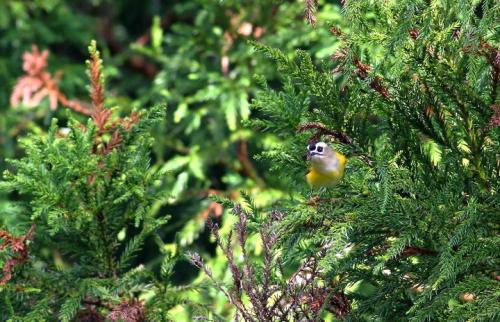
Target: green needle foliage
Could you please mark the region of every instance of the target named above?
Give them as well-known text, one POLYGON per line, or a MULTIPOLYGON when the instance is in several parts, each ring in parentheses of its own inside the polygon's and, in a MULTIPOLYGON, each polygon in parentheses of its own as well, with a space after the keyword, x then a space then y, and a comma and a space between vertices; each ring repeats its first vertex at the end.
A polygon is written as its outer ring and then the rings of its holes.
MULTIPOLYGON (((170 272, 167 260, 159 279, 133 261, 135 254, 142 249, 144 240, 167 222, 167 217, 156 218, 151 206, 166 193, 161 187, 163 173, 150 168, 149 154, 152 143, 151 128, 164 117, 165 108, 161 106, 135 113, 126 118, 112 117, 112 110, 103 107, 104 92, 99 53, 94 41, 90 47, 89 73, 91 81, 91 95, 94 107, 92 117, 84 124, 70 118, 68 128, 62 128, 54 118, 47 135, 30 135, 21 141, 26 157, 8 162, 14 171, 5 171, 2 190, 14 191, 27 197, 25 223, 34 223, 37 232, 22 244, 25 257, 29 254, 29 263, 20 267, 11 267, 12 281, 3 280, 0 286, 0 319, 16 321, 33 321, 50 320, 69 321, 93 317, 97 320, 113 320, 140 321, 147 307, 137 296, 150 291, 150 303, 155 303, 148 314, 157 315, 157 320, 164 319, 170 301, 164 280, 170 272)), ((0 254, 5 262, 16 258, 14 253, 20 247, 19 242, 0 254)), ((4 234, 4 242, 15 238, 4 234)), ((28 258, 21 258, 24 263, 28 258)))
MULTIPOLYGON (((498 273, 500 241, 499 153, 500 149, 498 95, 500 79, 500 56, 498 37, 499 3, 492 1, 367 1, 345 1, 344 10, 347 28, 332 26, 332 41, 336 38, 343 44, 332 56, 332 61, 321 66, 314 65, 309 53, 298 51, 295 60, 279 50, 256 43, 254 47, 274 60, 282 77, 282 87, 268 85, 263 77, 258 78, 264 89, 253 102, 253 107, 262 116, 250 122, 256 127, 274 134, 280 143, 260 155, 272 162, 275 175, 287 182, 293 199, 282 200, 278 208, 284 216, 276 230, 280 232, 278 241, 285 263, 300 263, 314 256, 320 260, 320 274, 324 280, 334 283, 334 292, 345 292, 352 307, 345 318, 350 321, 496 321, 500 319, 500 287, 498 273), (306 187, 304 175, 307 167, 304 156, 308 142, 325 140, 349 158, 346 173, 342 182, 334 188, 311 191, 306 187)), ((277 291, 268 301, 277 301, 281 292, 277 291)), ((331 298, 325 295, 318 302, 328 302, 331 298)), ((246 321, 258 320, 257 316, 244 317, 246 321)), ((251 302, 254 291, 246 290, 251 302)))

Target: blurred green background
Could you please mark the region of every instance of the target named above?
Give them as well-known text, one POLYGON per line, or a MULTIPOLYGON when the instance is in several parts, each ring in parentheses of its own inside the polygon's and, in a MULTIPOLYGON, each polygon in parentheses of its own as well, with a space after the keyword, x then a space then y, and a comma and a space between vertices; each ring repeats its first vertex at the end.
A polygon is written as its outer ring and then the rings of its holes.
MULTIPOLYGON (((45 133, 52 117, 57 117, 63 125, 70 113, 84 119, 86 115, 79 115, 60 105, 53 111, 47 98, 35 107, 11 106, 10 96, 17 79, 23 75, 22 55, 34 46, 50 52, 47 70, 53 75, 62 71, 59 88, 69 99, 89 102, 85 61, 90 40, 96 39, 104 59, 108 107, 116 107, 120 113, 127 114, 133 109, 145 109, 156 104, 167 103, 167 117, 154 133, 156 139, 151 159, 155 167, 168 171, 165 190, 170 192, 155 206, 160 215, 170 214, 172 218, 160 234, 176 261, 173 273, 173 284, 182 285, 202 279, 198 272, 183 256, 186 250, 194 250, 204 254, 216 274, 224 274, 224 263, 204 225, 208 215, 219 217, 225 225, 231 218, 224 215, 221 207, 209 199, 210 194, 239 200, 241 190, 247 191, 261 207, 269 206, 280 197, 290 193, 285 182, 268 171, 271 165, 252 156, 271 147, 277 140, 272 135, 259 133, 244 124, 252 115, 250 103, 258 88, 254 76, 263 74, 271 87, 278 84, 276 70, 268 59, 255 52, 250 42, 255 41, 278 48, 292 56, 297 48, 308 51, 319 65, 337 49, 335 39, 328 34, 329 24, 342 25, 339 1, 320 1, 317 26, 312 27, 304 20, 304 2, 266 0, 244 1, 187 0, 179 1, 110 1, 101 0, 83 1, 38 0, 34 1, 0 1, 0 153, 0 172, 6 168, 5 159, 23 156, 16 140, 30 132, 45 133)), ((0 195, 0 224, 16 233, 16 214, 20 211, 11 203, 20 197, 13 195, 0 195)), ((161 257, 151 239, 136 261, 154 271, 159 271, 161 257)), ((214 306, 218 312, 227 311, 226 301, 211 288, 206 293, 194 292, 189 295, 214 306)), ((180 305, 171 312, 175 318, 190 320, 193 309, 180 305)))

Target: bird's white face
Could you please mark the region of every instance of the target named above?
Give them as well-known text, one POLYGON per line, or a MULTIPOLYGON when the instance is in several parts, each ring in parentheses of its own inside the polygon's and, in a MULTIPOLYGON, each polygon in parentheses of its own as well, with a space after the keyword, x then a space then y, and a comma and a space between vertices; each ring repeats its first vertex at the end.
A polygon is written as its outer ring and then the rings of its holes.
POLYGON ((307 159, 309 160, 322 159, 326 157, 327 152, 329 148, 327 144, 323 142, 316 142, 318 143, 313 143, 308 145, 307 148, 307 159))
POLYGON ((324 142, 316 142, 318 143, 309 144, 307 147, 307 158, 310 162, 314 169, 320 172, 328 172, 337 169, 339 165, 338 160, 333 149, 324 142))

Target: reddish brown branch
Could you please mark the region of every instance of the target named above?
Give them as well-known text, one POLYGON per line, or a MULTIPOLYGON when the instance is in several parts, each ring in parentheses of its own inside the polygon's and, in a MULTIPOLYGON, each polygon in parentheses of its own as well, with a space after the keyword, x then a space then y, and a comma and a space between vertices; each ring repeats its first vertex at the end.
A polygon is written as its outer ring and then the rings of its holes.
POLYGON ((352 145, 353 141, 345 134, 338 131, 327 128, 324 124, 317 122, 311 122, 300 125, 296 131, 300 133, 311 130, 313 130, 316 132, 309 138, 309 143, 313 143, 318 141, 322 137, 320 136, 326 135, 330 136, 334 138, 340 142, 347 145, 352 145))
POLYGON ((491 105, 491 109, 492 109, 494 113, 491 117, 489 121, 489 126, 491 127, 495 127, 500 126, 500 104, 495 104, 491 105))
POLYGON ((90 93, 91 100, 93 105, 92 118, 100 133, 104 132, 112 112, 110 109, 105 109, 104 104, 104 95, 103 78, 101 74, 102 64, 99 51, 97 50, 95 41, 92 41, 89 50, 90 56, 90 61, 88 61, 88 72, 91 84, 90 93))
POLYGON ((35 231, 35 225, 32 225, 28 232, 24 236, 16 237, 4 230, 0 230, 0 239, 4 240, 0 244, 0 250, 4 249, 9 247, 15 255, 4 263, 3 270, 3 275, 0 281, 0 285, 6 284, 12 277, 12 273, 14 266, 22 264, 26 262, 28 257, 28 247, 27 242, 33 239, 35 231))
POLYGON ((122 138, 117 125, 122 125, 125 130, 129 130, 133 124, 137 124, 140 118, 140 113, 132 112, 128 118, 117 118, 119 119, 111 123, 112 110, 105 108, 104 103, 105 97, 103 83, 102 66, 102 62, 99 51, 97 49, 95 41, 92 41, 89 48, 90 58, 88 62, 88 70, 91 86, 90 95, 94 109, 91 116, 98 130, 98 132, 94 140, 95 142, 94 152, 103 155, 109 154, 110 152, 118 147, 122 138), (103 134, 110 134, 111 136, 107 142, 103 142, 103 134), (100 149, 97 148, 101 145, 100 149))
MULTIPOLYGON (((388 89, 383 85, 383 81, 381 77, 376 76, 370 81, 369 85, 371 88, 379 93, 385 98, 389 100, 391 99, 388 89)), ((354 64, 356 68, 354 72, 360 79, 365 80, 369 77, 369 73, 371 66, 363 63, 357 58, 354 59, 354 64)))
POLYGON ((331 34, 341 39, 341 40, 345 40, 345 37, 341 30, 337 27, 335 26, 331 26, 329 30, 331 34))
POLYGON ((317 13, 318 1, 316 0, 305 0, 305 16, 306 20, 310 25, 314 27, 316 24, 317 19, 316 14, 317 13))
POLYGON ((104 100, 104 89, 102 84, 101 69, 102 68, 100 56, 98 52, 94 51, 95 52, 91 52, 91 59, 89 63, 89 74, 91 85, 91 91, 90 95, 94 108, 94 112, 99 111, 105 109, 103 104, 104 100))

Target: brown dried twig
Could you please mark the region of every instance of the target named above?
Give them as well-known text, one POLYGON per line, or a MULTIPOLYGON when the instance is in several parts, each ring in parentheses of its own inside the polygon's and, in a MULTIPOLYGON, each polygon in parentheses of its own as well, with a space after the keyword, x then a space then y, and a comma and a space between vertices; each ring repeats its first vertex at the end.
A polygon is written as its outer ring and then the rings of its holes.
POLYGON ((89 50, 91 58, 87 63, 88 65, 88 72, 91 84, 90 91, 90 95, 93 106, 92 119, 100 132, 105 132, 105 127, 108 122, 112 112, 110 109, 105 109, 104 104, 104 96, 103 77, 101 73, 102 65, 102 61, 100 57, 100 54, 96 47, 96 42, 92 40, 89 50))
POLYGON ((341 40, 345 40, 345 37, 341 30, 337 27, 335 26, 331 26, 329 29, 330 33, 335 36, 341 39, 341 40))
POLYGON ((236 245, 231 241, 233 233, 229 234, 227 243, 223 241, 220 235, 218 225, 209 221, 208 226, 215 237, 217 245, 221 248, 227 260, 229 269, 233 278, 232 286, 228 288, 220 283, 204 263, 200 255, 193 253, 187 254, 194 265, 203 270, 218 290, 222 292, 236 308, 237 315, 245 321, 284 321, 294 319, 304 321, 317 321, 322 310, 327 310, 335 314, 337 318, 342 319, 350 312, 350 304, 344 294, 328 284, 323 280, 319 266, 319 260, 326 255, 329 246, 325 245, 319 253, 306 260, 299 268, 293 276, 283 282, 283 263, 276 246, 279 239, 279 232, 274 225, 283 218, 283 214, 275 211, 271 212, 266 220, 260 224, 258 232, 263 248, 263 265, 252 264, 246 245, 249 236, 248 225, 250 214, 237 204, 233 207, 233 214, 237 216, 238 220, 232 231, 236 236, 236 242, 242 253, 242 263, 236 263, 233 252, 236 245), (242 299, 245 295, 249 302, 245 304, 242 299))
MULTIPOLYGON (((369 85, 371 88, 383 96, 385 99, 390 100, 391 98, 388 88, 383 84, 383 80, 380 76, 376 76, 370 81, 369 85)), ((362 63, 358 58, 355 58, 353 62, 356 68, 354 72, 360 79, 364 80, 368 79, 371 66, 367 64, 362 63)))
POLYGON ((25 75, 19 78, 11 93, 10 103, 14 108, 22 104, 28 107, 37 107, 45 97, 48 97, 51 109, 55 110, 59 104, 67 107, 79 113, 86 115, 91 115, 90 109, 83 104, 75 100, 68 99, 59 89, 58 84, 62 74, 58 72, 53 76, 46 70, 49 53, 48 49, 40 52, 37 46, 33 44, 31 52, 25 52, 23 55, 23 68, 25 75))

